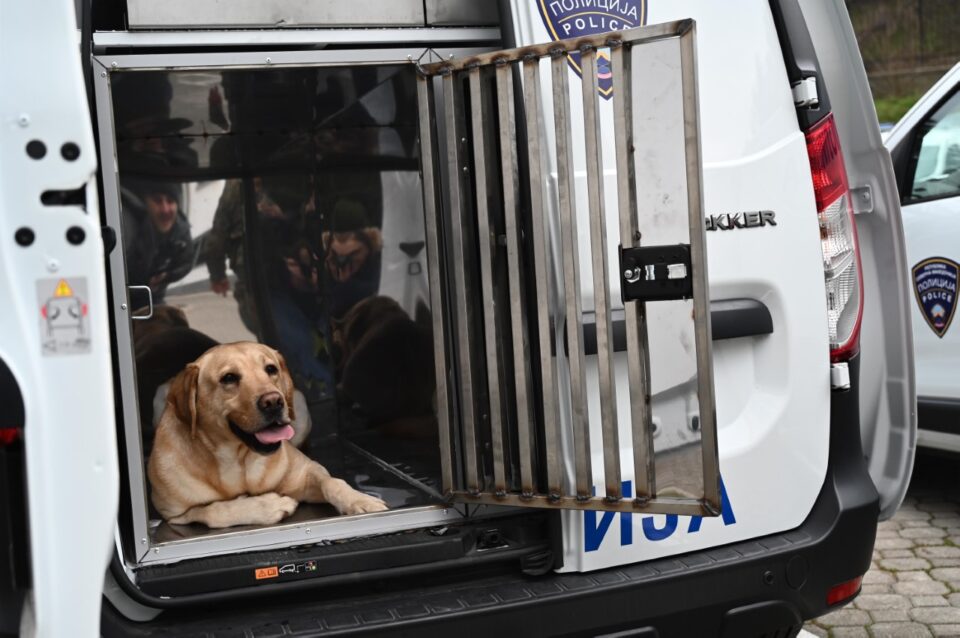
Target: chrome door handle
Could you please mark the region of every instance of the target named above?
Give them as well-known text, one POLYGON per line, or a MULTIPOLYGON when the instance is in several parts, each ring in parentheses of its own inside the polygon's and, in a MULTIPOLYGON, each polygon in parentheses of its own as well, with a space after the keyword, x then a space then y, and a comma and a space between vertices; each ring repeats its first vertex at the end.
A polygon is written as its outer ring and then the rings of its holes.
MULTIPOLYGON (((153 314, 153 304, 152 291, 150 287, 145 285, 134 285, 132 286, 128 286, 128 290, 141 289, 146 290, 148 297, 148 314, 144 315, 135 315, 131 314, 130 318, 133 320, 146 320, 152 318, 153 314)), ((134 311, 131 308, 131 313, 134 311)))

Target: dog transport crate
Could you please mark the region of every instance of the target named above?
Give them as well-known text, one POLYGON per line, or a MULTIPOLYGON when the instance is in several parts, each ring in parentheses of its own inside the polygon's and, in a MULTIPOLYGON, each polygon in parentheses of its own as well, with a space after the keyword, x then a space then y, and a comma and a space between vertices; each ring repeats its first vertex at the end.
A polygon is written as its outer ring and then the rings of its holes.
POLYGON ((172 596, 272 582, 496 555, 542 561, 533 571, 558 566, 555 511, 574 509, 716 516, 720 501, 701 181, 694 24, 683 21, 505 51, 485 41, 395 48, 372 44, 320 50, 100 54, 93 59, 101 151, 107 217, 119 238, 110 255, 127 483, 120 535, 126 576, 150 594, 172 596), (144 465, 166 380, 213 341, 262 340, 285 355, 313 425, 303 450, 339 478, 388 502, 388 512, 342 517, 325 505, 305 504, 277 526, 220 529, 163 524, 151 509, 144 465), (159 192, 174 206, 180 246, 154 223, 148 198, 159 192), (401 316, 397 328, 357 319, 362 304, 401 316), (365 563, 336 561, 352 551, 393 558, 365 563), (364 357, 351 350, 351 330, 363 331, 364 357), (663 164, 649 165, 643 152, 667 148, 663 164), (615 164, 603 163, 603 147, 615 144, 615 164))

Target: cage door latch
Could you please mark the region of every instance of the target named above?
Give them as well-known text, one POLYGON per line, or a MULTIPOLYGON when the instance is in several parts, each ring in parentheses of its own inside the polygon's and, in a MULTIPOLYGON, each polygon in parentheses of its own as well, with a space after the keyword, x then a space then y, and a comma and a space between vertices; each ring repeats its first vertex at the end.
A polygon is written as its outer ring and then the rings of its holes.
POLYGON ((624 303, 631 301, 660 301, 686 299, 691 298, 693 293, 692 286, 691 252, 689 244, 678 244, 674 245, 648 246, 632 248, 620 248, 621 295, 624 303))

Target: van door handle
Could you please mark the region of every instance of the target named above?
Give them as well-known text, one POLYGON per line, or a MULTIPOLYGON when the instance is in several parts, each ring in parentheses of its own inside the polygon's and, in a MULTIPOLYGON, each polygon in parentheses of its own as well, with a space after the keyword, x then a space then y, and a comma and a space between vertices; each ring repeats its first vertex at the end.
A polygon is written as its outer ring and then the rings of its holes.
POLYGON ((131 290, 139 289, 146 290, 148 298, 148 303, 147 308, 149 312, 145 315, 133 315, 134 310, 131 307, 131 314, 130 318, 133 320, 146 320, 152 318, 154 306, 153 305, 152 291, 149 286, 141 285, 128 286, 128 290, 133 291, 131 290))
MULTIPOLYGON (((772 318, 769 309, 760 301, 747 298, 712 300, 710 304, 711 328, 713 341, 769 334, 773 332, 772 318)), ((623 310, 612 310, 612 337, 615 352, 626 352, 626 329, 623 310)), ((596 325, 594 313, 590 312, 583 315, 583 335, 585 355, 597 355, 596 325)), ((568 350, 564 330, 564 349, 568 350)))

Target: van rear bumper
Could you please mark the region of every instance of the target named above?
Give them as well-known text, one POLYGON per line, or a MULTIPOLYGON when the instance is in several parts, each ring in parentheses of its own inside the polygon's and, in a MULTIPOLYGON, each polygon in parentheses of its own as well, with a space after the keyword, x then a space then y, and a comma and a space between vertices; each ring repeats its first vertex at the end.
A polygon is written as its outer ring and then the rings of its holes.
POLYGON ((851 390, 832 394, 830 463, 821 492, 804 524, 792 531, 676 557, 582 574, 552 574, 536 578, 513 574, 479 577, 474 573, 468 582, 427 583, 428 575, 378 591, 372 585, 360 591, 327 591, 294 601, 270 599, 224 607, 166 612, 151 624, 128 622, 104 600, 102 632, 104 636, 168 636, 245 637, 336 635, 342 634, 460 636, 509 634, 552 635, 693 636, 795 635, 804 620, 826 613, 828 589, 865 573, 870 565, 878 515, 878 494, 869 476, 861 452, 856 383, 851 390))

